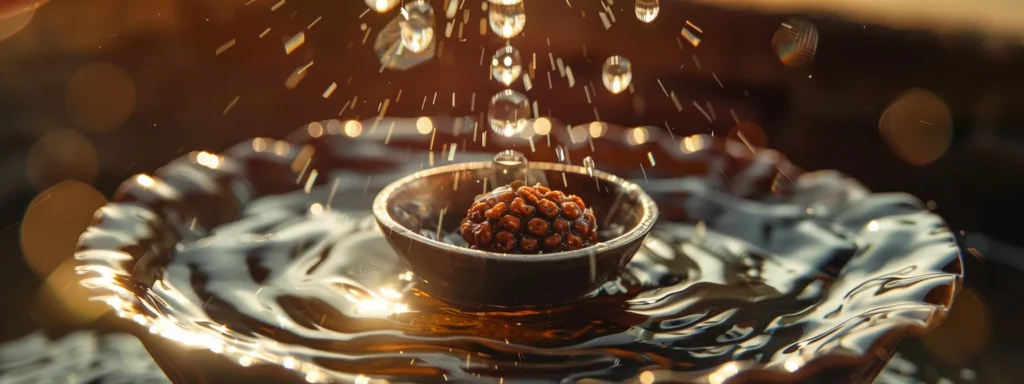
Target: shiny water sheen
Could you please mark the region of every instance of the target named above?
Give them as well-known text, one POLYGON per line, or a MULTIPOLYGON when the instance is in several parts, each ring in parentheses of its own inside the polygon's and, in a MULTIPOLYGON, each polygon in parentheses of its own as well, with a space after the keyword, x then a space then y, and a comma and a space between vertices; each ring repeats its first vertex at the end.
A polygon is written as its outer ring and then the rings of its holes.
MULTIPOLYGON (((277 363, 309 381, 364 381, 367 377, 397 381, 561 382, 588 379, 619 381, 669 380, 718 383, 727 378, 794 378, 827 365, 864 365, 879 353, 884 357, 895 336, 932 327, 943 318, 961 281, 960 259, 952 233, 914 198, 901 194, 871 194, 854 181, 832 172, 803 174, 771 150, 751 154, 743 144, 691 137, 684 146, 652 129, 648 144, 636 146, 606 138, 626 137, 624 128, 609 125, 605 139, 593 140, 596 153, 617 153, 600 159, 601 169, 635 179, 660 203, 662 221, 620 277, 586 299, 568 307, 485 313, 451 307, 416 290, 413 276, 386 243, 368 211, 377 189, 422 167, 430 137, 417 133, 414 120, 395 120, 393 132, 369 129, 357 140, 310 126, 284 142, 261 138, 235 146, 223 155, 193 153, 168 165, 152 176, 137 176, 126 183, 84 236, 78 254, 89 286, 121 298, 112 302, 122 315, 166 337, 221 353, 242 364, 277 363), (643 173, 635 166, 651 153, 659 163, 643 173)), ((473 124, 465 119, 436 118, 438 142, 467 138, 473 124)), ((452 161, 489 161, 504 143, 494 139, 485 150, 460 151, 452 161)), ((556 161, 553 146, 570 141, 564 132, 554 131, 551 147, 540 143, 530 161, 556 161)), ((590 151, 588 146, 567 146, 567 151, 590 151)), ((481 187, 468 180, 462 188, 481 187)))

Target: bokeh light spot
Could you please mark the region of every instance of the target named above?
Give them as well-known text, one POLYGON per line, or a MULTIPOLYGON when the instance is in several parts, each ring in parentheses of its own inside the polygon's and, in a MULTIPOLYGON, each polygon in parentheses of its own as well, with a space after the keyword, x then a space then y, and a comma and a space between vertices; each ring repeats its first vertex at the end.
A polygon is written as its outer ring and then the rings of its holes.
POLYGON ((128 119, 135 109, 136 105, 136 91, 133 79, 129 74, 120 68, 106 63, 94 63, 79 69, 70 79, 67 85, 65 96, 67 110, 75 124, 85 130, 96 132, 107 132, 117 129, 128 119))
POLYGON ((951 144, 953 133, 953 119, 948 106, 939 96, 929 91, 915 88, 903 93, 894 100, 883 114, 879 122, 880 133, 894 154, 904 161, 912 165, 921 166, 934 162, 943 156, 951 144))
POLYGON ((91 184, 94 180, 98 171, 98 157, 96 149, 88 139, 76 131, 70 130, 56 130, 45 135, 36 142, 29 151, 26 162, 26 174, 29 182, 40 191, 60 181, 71 179, 91 184))
POLYGON ((433 124, 431 120, 427 117, 421 117, 416 120, 416 127, 417 131, 421 134, 429 134, 433 128, 433 124))
POLYGON ((552 126, 550 119, 546 118, 540 118, 534 121, 534 129, 537 135, 543 136, 549 134, 551 130, 552 126))
POLYGON ((72 258, 77 246, 79 237, 91 223, 95 212, 107 202, 106 198, 99 192, 90 186, 80 182, 68 180, 59 183, 41 192, 30 204, 21 223, 20 239, 23 255, 28 265, 40 276, 46 276, 64 261, 72 258))
POLYGON ((942 324, 934 331, 924 336, 923 341, 926 348, 939 359, 955 366, 963 365, 980 355, 988 348, 991 336, 990 312, 986 304, 978 297, 978 293, 969 287, 965 287, 957 297, 951 311, 942 324))
POLYGON ((344 130, 345 134, 350 137, 357 137, 361 135, 363 128, 360 122, 354 120, 350 120, 345 123, 344 130))
POLYGON ((73 259, 67 259, 54 267, 52 272, 47 275, 44 283, 37 292, 35 309, 33 307, 34 318, 38 319, 46 325, 54 325, 49 323, 55 322, 59 325, 78 325, 92 322, 104 314, 112 310, 112 307, 103 301, 93 299, 94 292, 80 284, 84 277, 76 271, 77 261, 73 259))
POLYGON ((3 41, 24 29, 31 21, 35 13, 34 8, 20 8, 16 6, 9 6, 5 8, 2 1, 0 1, 0 41, 3 41))

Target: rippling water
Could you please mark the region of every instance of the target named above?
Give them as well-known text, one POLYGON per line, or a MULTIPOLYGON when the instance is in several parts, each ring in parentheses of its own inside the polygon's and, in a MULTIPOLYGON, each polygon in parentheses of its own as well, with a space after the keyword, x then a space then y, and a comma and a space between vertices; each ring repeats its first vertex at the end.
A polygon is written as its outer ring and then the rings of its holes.
MULTIPOLYGON (((718 383, 731 377, 761 379, 814 372, 826 364, 865 364, 879 353, 886 358, 895 336, 925 330, 943 318, 959 286, 962 272, 955 239, 941 220, 910 195, 870 193, 854 181, 834 172, 803 173, 772 151, 752 152, 742 144, 703 137, 670 140, 652 129, 646 145, 628 145, 630 131, 610 125, 604 139, 591 141, 599 169, 633 178, 658 201, 662 220, 622 275, 586 299, 567 307, 491 313, 453 308, 416 290, 415 278, 391 249, 368 211, 375 192, 395 179, 436 163, 490 160, 498 149, 525 145, 521 138, 494 138, 486 149, 466 147, 478 139, 472 120, 435 118, 436 135, 420 135, 413 120, 363 121, 364 134, 356 140, 331 130, 338 123, 315 123, 292 137, 291 144, 263 138, 240 144, 223 154, 193 153, 148 176, 138 176, 125 183, 112 204, 99 211, 96 223, 83 237, 78 255, 89 286, 114 293, 108 300, 122 315, 168 338, 222 353, 244 365, 268 363, 291 369, 310 382, 363 380, 550 382, 589 379, 618 381, 660 379, 718 383), (441 157, 424 149, 433 142, 461 144, 441 157)), ((592 149, 556 129, 549 144, 541 137, 531 144, 530 161, 559 161, 554 147, 563 142, 570 162, 592 149)))

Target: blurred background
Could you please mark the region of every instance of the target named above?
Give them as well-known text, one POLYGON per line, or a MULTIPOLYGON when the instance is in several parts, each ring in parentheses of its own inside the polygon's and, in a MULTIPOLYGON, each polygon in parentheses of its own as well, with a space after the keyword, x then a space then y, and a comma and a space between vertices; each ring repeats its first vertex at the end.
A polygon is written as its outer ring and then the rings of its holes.
MULTIPOLYGON (((911 367, 879 379, 896 381, 911 376, 923 382, 1018 382, 1024 337, 1024 237, 1019 235, 1024 210, 1024 114, 1024 2, 1009 0, 964 1, 742 0, 661 1, 661 17, 692 22, 689 35, 675 23, 642 25, 632 17, 633 1, 529 0, 528 25, 516 45, 546 68, 548 51, 574 68, 577 79, 598 83, 603 58, 616 53, 632 59, 637 93, 618 97, 594 94, 593 109, 581 89, 562 86, 536 97, 543 113, 577 125, 594 120, 598 105, 601 119, 623 125, 671 126, 678 135, 709 132, 736 137, 779 150, 805 169, 839 169, 876 191, 906 191, 919 197, 961 234, 968 281, 945 325, 925 338, 905 342, 896 361, 911 367), (816 44, 812 52, 793 51, 778 35, 787 25, 806 40, 812 27, 816 44), (608 29, 597 16, 603 6, 615 9, 621 20, 608 29), (658 85, 677 93, 685 106, 681 115, 658 85), (567 6, 579 11, 582 19, 569 21, 555 15, 567 6)), ((77 286, 71 260, 79 235, 121 182, 133 174, 149 172, 190 150, 218 151, 251 136, 283 137, 311 120, 376 117, 381 100, 392 98, 388 116, 471 115, 482 111, 469 102, 501 90, 479 64, 484 46, 500 40, 476 25, 482 15, 479 1, 465 0, 466 19, 445 40, 436 59, 408 71, 382 70, 371 36, 391 19, 367 10, 367 4, 357 0, 0 0, 0 284, 6 292, 0 296, 0 344, 42 330, 57 336, 79 329, 114 329, 104 317, 106 306, 88 301, 88 294, 77 286)), ((536 87, 549 87, 539 76, 536 87)))

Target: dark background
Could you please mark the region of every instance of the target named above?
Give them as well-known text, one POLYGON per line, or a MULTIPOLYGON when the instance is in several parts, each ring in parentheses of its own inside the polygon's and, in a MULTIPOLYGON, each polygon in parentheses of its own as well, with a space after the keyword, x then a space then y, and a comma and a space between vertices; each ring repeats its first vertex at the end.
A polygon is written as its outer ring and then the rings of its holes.
MULTIPOLYGON (((962 236, 968 283, 946 325, 922 340, 906 342, 902 353, 936 373, 961 381, 961 368, 971 367, 983 382, 1015 382, 1021 351, 1024 290, 1024 238, 1020 237, 1024 165, 1024 48, 980 34, 907 30, 848 22, 836 18, 804 16, 818 27, 820 42, 814 64, 804 68, 785 67, 772 49, 771 36, 790 15, 730 11, 681 2, 666 2, 656 23, 641 25, 632 15, 631 2, 614 6, 618 20, 607 32, 600 24, 597 4, 576 4, 570 11, 562 1, 534 1, 529 3, 526 33, 512 41, 522 51, 525 66, 537 54, 535 90, 526 94, 539 102, 541 113, 578 125, 591 121, 598 106, 601 119, 623 125, 671 126, 676 135, 712 132, 727 136, 737 125, 727 113, 731 108, 772 146, 806 169, 841 169, 876 191, 906 191, 928 202, 962 236), (950 145, 935 161, 915 167, 898 155, 901 143, 887 142, 878 121, 892 101, 912 88, 926 89, 945 102, 952 116, 952 134, 923 133, 950 145), (633 60, 636 94, 609 95, 600 85, 600 62, 615 53, 633 60), (572 67, 578 84, 570 89, 554 72, 555 89, 547 90, 548 51, 572 67), (678 47, 677 36, 686 19, 704 29, 702 45, 678 47), (691 103, 713 101, 719 118, 709 123, 691 103), (684 107, 679 113, 657 85, 658 79, 676 93, 684 107), (583 87, 590 81, 599 87, 592 104, 586 103, 583 87)), ((217 151, 248 137, 282 137, 307 122, 335 117, 355 95, 360 99, 342 118, 372 118, 383 98, 391 98, 389 116, 480 114, 489 95, 501 89, 478 63, 482 46, 487 60, 503 41, 479 34, 480 2, 468 0, 463 7, 472 11, 461 41, 443 38, 443 24, 437 30, 446 47, 440 57, 411 71, 378 73, 380 63, 372 49, 374 33, 363 46, 363 22, 375 33, 392 17, 363 12, 366 4, 357 0, 291 0, 274 12, 269 9, 277 1, 261 0, 55 0, 39 8, 16 34, 4 33, 24 23, 24 14, 0 18, 0 282, 5 293, 0 296, 0 340, 10 340, 42 327, 56 334, 77 327, 110 327, 73 304, 81 300, 59 265, 69 257, 93 210, 132 174, 148 172, 191 149, 217 151), (284 85, 289 74, 313 60, 307 76, 292 90, 284 85), (30 203, 52 197, 63 204, 31 216, 30 203), (303 30, 307 43, 286 55, 283 42, 303 30), (438 101, 421 110, 421 100, 436 93, 438 101), (329 99, 321 95, 333 81, 339 86, 329 99), (217 49, 234 38, 237 43, 219 55, 217 49), (66 179, 82 182, 69 189, 66 179), (468 101, 476 93, 475 109, 468 101)))

